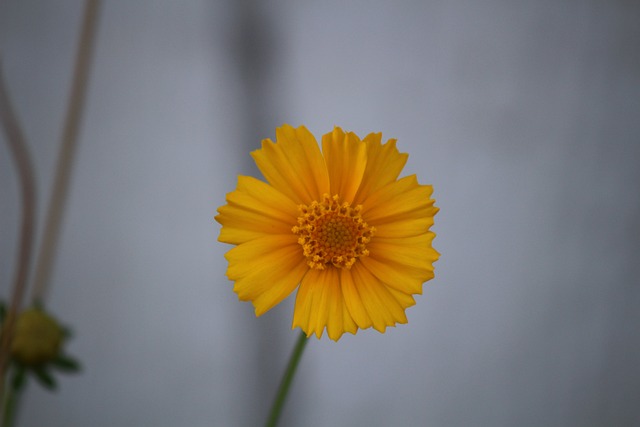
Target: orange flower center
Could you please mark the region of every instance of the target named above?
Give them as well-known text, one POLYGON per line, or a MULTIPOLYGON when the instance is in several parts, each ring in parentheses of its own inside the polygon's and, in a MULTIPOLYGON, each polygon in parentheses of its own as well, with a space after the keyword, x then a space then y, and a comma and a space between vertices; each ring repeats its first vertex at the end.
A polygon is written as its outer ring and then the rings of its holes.
POLYGON ((361 217, 361 205, 352 208, 349 202, 340 203, 338 195, 331 197, 326 193, 321 202, 313 201, 310 206, 303 205, 299 206, 298 226, 294 226, 291 231, 298 236, 298 242, 302 247, 309 266, 323 271, 329 263, 336 267, 350 269, 358 257, 366 256, 370 253, 365 247, 375 232, 375 228, 368 225, 361 217))

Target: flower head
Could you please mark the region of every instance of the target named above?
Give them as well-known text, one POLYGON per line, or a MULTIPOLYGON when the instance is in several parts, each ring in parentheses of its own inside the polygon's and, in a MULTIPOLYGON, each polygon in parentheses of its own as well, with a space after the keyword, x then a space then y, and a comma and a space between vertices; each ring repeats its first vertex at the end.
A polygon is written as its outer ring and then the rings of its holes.
POLYGON ((35 366, 44 364, 53 360, 58 356, 64 339, 64 332, 55 319, 40 309, 32 308, 24 311, 20 314, 17 320, 11 348, 12 357, 17 361, 27 366, 35 366))
POLYGON ((79 363, 73 358, 65 354, 63 347, 70 334, 69 330, 63 326, 51 315, 46 312, 42 306, 37 304, 22 311, 13 321, 8 316, 4 302, 0 300, 0 335, 9 334, 11 343, 10 348, 11 361, 10 365, 11 379, 8 384, 11 388, 13 393, 17 393, 24 387, 27 373, 32 373, 45 388, 52 390, 58 386, 56 380, 50 369, 54 369, 69 373, 77 372, 80 368, 79 363))
POLYGON ((240 300, 253 302, 257 316, 262 315, 297 289, 292 328, 299 327, 309 336, 314 333, 320 338, 325 328, 330 338, 337 341, 343 333, 372 327, 381 332, 397 323, 407 323, 405 309, 415 304, 413 295, 422 293, 422 284, 433 277, 433 263, 440 255, 431 247, 435 233, 429 231, 438 208, 434 206, 431 186, 418 184, 415 175, 398 179, 408 156, 398 151, 393 139, 382 145, 380 133, 368 135, 362 140, 352 132, 346 133, 337 127, 322 138, 322 153, 312 134, 303 126, 296 128, 286 125, 276 130, 276 142, 267 139, 262 142, 262 148, 251 153, 267 182, 240 175, 236 190, 226 195, 227 204, 219 208, 216 220, 222 225, 219 240, 236 246, 225 255, 229 263, 227 274, 240 300))

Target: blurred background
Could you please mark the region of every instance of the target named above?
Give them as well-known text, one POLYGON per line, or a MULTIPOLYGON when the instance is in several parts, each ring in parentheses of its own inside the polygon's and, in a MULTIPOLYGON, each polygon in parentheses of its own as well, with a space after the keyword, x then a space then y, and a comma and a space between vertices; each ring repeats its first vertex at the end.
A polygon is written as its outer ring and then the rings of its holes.
MULTIPOLYGON (((435 247, 442 253, 434 278, 407 313, 410 322, 381 334, 368 329, 338 341, 311 339, 281 421, 289 426, 640 426, 640 5, 633 1, 483 1, 327 2, 160 0, 152 2, 110 1, 102 5, 85 115, 48 302, 50 309, 76 332, 67 350, 84 362, 83 375, 63 377, 54 396, 30 383, 18 420, 20 426, 261 426, 298 333, 290 329, 294 297, 257 319, 250 304, 239 302, 225 276, 227 246, 216 241, 220 226, 212 219, 241 174, 258 174, 249 154, 281 124, 306 125, 318 138, 337 125, 362 135, 380 131, 410 155, 405 172, 434 185, 437 206, 435 247)), ((40 229, 52 181, 82 13, 82 1, 6 0, 0 4, 0 49, 9 92, 27 137, 37 170, 40 229)), ((7 300, 14 267, 20 209, 17 178, 2 134, 0 148, 0 295, 7 300)))

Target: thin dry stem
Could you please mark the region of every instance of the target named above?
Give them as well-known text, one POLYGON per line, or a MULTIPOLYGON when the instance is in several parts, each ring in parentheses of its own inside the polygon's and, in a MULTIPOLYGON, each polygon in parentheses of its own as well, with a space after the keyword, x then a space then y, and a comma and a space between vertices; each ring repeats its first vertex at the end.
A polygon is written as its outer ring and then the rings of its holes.
POLYGON ((31 258, 35 225, 36 195, 34 172, 26 141, 10 102, 5 83, 1 61, 0 64, 0 120, 6 137, 6 141, 16 166, 22 198, 22 217, 15 274, 9 308, 7 312, 0 340, 0 403, 4 399, 4 380, 9 360, 9 356, 13 327, 17 313, 20 311, 26 288, 31 258))
POLYGON ((53 265, 67 198, 70 178, 77 145, 77 138, 83 113, 86 96, 86 90, 95 43, 96 27, 100 2, 99 0, 86 0, 81 33, 77 50, 71 92, 68 104, 53 187, 50 197, 42 241, 38 255, 32 297, 33 302, 44 303, 53 265))

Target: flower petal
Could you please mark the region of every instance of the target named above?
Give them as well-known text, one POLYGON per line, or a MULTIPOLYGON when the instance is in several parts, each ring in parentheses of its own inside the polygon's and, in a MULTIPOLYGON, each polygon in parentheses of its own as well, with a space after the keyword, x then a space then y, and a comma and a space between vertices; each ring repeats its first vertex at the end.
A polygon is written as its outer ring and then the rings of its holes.
POLYGON ((297 223, 297 206, 288 198, 268 184, 254 178, 246 176, 239 176, 236 190, 226 195, 227 204, 218 209, 219 214, 214 218, 223 226, 220 232, 219 241, 234 244, 240 244, 267 234, 286 234, 291 232, 291 228, 297 223))
POLYGON ((251 153, 259 169, 270 184, 297 204, 308 204, 315 200, 320 200, 322 195, 329 192, 329 178, 325 162, 315 138, 303 125, 295 129, 286 124, 276 130, 276 144, 268 139, 262 141, 262 148, 251 153))
POLYGON ((234 289, 241 301, 252 301, 257 317, 263 314, 285 298, 297 287, 308 268, 296 239, 295 235, 267 235, 239 245, 227 252, 225 256, 229 263, 226 277, 235 282, 234 289))
POLYGON ((432 242, 435 237, 434 232, 429 232, 423 235, 396 239, 379 238, 373 239, 368 246, 370 251, 370 255, 379 260, 386 260, 396 262, 403 265, 424 268, 432 269, 432 263, 436 261, 439 257, 439 253, 433 249, 432 242))
POLYGON ((397 290, 391 287, 387 287, 387 289, 404 309, 415 305, 415 300, 413 296, 397 290))
POLYGON ((432 246, 432 241, 435 236, 431 231, 423 235, 399 239, 374 238, 368 245, 369 257, 359 258, 364 267, 385 284, 407 294, 422 294, 422 283, 434 277, 433 263, 439 258, 439 254, 432 246))
MULTIPOLYGON (((410 237, 425 234, 434 223, 433 214, 413 219, 400 220, 386 223, 376 223, 375 237, 394 238, 410 237)), ((437 207, 433 209, 437 211, 437 207)))
POLYGON ((371 194, 367 198, 363 203, 363 209, 362 214, 366 221, 377 228, 382 224, 392 223, 420 218, 427 218, 432 217, 440 210, 434 206, 434 200, 429 198, 433 191, 432 186, 428 185, 421 185, 418 183, 415 175, 411 175, 383 187, 371 194))
POLYGON ((433 271, 429 271, 423 268, 411 267, 387 260, 381 261, 370 255, 370 256, 359 259, 364 267, 381 281, 391 288, 392 287, 408 294, 422 294, 422 284, 426 281, 425 277, 433 276, 433 271))
POLYGON ((371 133, 365 137, 363 141, 367 147, 367 164, 357 194, 354 199, 353 204, 362 204, 369 194, 396 180, 404 167, 408 158, 407 153, 400 153, 396 147, 396 139, 389 139, 384 145, 381 143, 382 133, 371 133))
MULTIPOLYGON (((359 295, 361 303, 366 310, 371 320, 373 327, 380 332, 384 332, 387 326, 392 326, 398 323, 406 323, 407 321, 403 307, 383 283, 359 263, 356 263, 351 269, 353 276, 353 281, 359 295)), ((354 306, 358 301, 348 301, 345 294, 345 299, 353 316, 354 310, 354 306)))
POLYGON ((351 202, 359 188, 367 162, 367 158, 366 145, 352 132, 345 134, 339 127, 335 127, 333 132, 324 135, 322 139, 322 147, 330 179, 331 191, 330 195, 339 195, 342 201, 351 202))
MULTIPOLYGON (((351 273, 347 271, 347 274, 343 274, 342 286, 345 302, 358 326, 363 330, 373 325, 363 301, 359 294, 364 287, 360 286, 360 292, 353 280, 345 280, 345 276, 351 276, 351 273)), ((391 297, 396 300, 399 305, 403 310, 411 306, 415 305, 415 301, 412 295, 405 290, 399 290, 389 286, 385 283, 382 283, 382 288, 380 288, 381 281, 372 280, 371 283, 378 283, 378 287, 373 289, 383 289, 378 292, 383 294, 385 298, 391 297)), ((400 319, 405 319, 404 315, 400 315, 400 319)), ((372 308, 372 303, 370 302, 367 304, 372 308)), ((366 270, 366 265, 362 265, 364 266, 366 270)))
POLYGON ((343 269, 341 273, 341 281, 343 297, 345 301, 345 305, 348 309, 351 316, 359 328, 364 329, 368 328, 372 326, 372 321, 363 302, 359 292, 359 287, 355 284, 352 272, 349 270, 343 269))
POLYGON ((299 327, 309 336, 313 334, 320 338, 325 327, 330 338, 336 342, 344 332, 356 333, 357 329, 356 325, 344 304, 340 287, 339 269, 331 268, 323 270, 317 270, 311 269, 304 277, 297 293, 292 328, 299 327))

